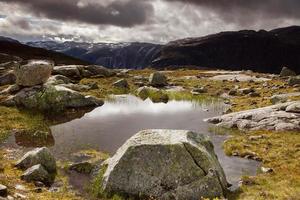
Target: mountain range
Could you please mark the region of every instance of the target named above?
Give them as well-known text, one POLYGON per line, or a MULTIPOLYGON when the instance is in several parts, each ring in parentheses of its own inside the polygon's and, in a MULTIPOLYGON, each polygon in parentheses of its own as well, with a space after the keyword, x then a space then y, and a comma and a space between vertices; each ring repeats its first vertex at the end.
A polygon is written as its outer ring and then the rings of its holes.
POLYGON ((202 37, 194 38, 188 38, 169 42, 165 45, 157 44, 132 42, 134 43, 95 43, 75 42, 37 41, 24 44, 10 38, 0 37, 0 53, 16 56, 26 59, 38 58, 54 60, 58 64, 96 64, 111 68, 124 68, 141 69, 146 67, 150 67, 159 69, 185 67, 236 70, 251 70, 259 72, 279 73, 281 69, 285 66, 300 74, 300 26, 292 26, 268 31, 262 30, 258 31, 250 30, 223 32, 202 37))
POLYGON ((100 65, 111 68, 128 68, 141 69, 147 67, 151 65, 152 61, 158 58, 162 45, 156 44, 132 42, 134 43, 89 43, 81 42, 83 43, 75 42, 66 42, 60 43, 53 41, 38 41, 34 42, 28 42, 27 45, 46 49, 63 53, 69 56, 75 57, 84 61, 95 64, 100 65))

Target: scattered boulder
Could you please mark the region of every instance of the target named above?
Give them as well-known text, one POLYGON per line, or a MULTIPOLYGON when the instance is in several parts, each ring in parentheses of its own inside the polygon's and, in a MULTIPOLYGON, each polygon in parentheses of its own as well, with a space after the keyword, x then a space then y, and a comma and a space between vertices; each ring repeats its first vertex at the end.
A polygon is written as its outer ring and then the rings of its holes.
POLYGON ((0 86, 6 85, 10 85, 15 83, 16 81, 16 77, 13 71, 12 70, 8 72, 1 76, 0 77, 0 86))
POLYGON ((168 85, 167 82, 167 77, 163 74, 159 72, 155 72, 151 74, 149 78, 149 82, 151 86, 158 87, 163 87, 167 85, 168 85))
POLYGON ((17 162, 15 166, 20 169, 27 169, 35 165, 41 164, 45 169, 47 171, 51 173, 56 173, 56 162, 54 157, 51 153, 49 149, 45 147, 41 147, 43 148, 37 148, 33 150, 28 152, 18 161, 17 162))
POLYGON ((46 83, 46 85, 54 85, 67 84, 71 83, 71 81, 68 77, 61 75, 53 75, 55 76, 51 76, 46 83))
POLYGON ((21 179, 27 182, 41 182, 45 184, 46 185, 50 185, 52 184, 54 180, 53 176, 51 176, 45 168, 40 163, 29 168, 21 175, 21 179))
POLYGON ((139 97, 144 100, 148 98, 150 94, 149 89, 149 88, 145 86, 143 87, 138 88, 136 92, 138 97, 139 97))
POLYGON ((203 87, 196 87, 198 88, 194 88, 191 92, 192 94, 196 95, 204 93, 207 93, 208 92, 207 88, 203 87))
POLYGON ((71 79, 81 79, 81 75, 77 65, 68 65, 66 66, 55 66, 53 72, 54 75, 62 75, 71 79))
POLYGON ((128 89, 129 88, 129 84, 128 83, 125 79, 121 79, 113 83, 113 87, 121 89, 128 89))
POLYGON ((293 76, 295 77, 290 77, 288 80, 288 85, 293 86, 299 84, 300 84, 300 76, 293 76))
POLYGON ((271 168, 265 167, 261 167, 262 174, 263 173, 271 173, 275 171, 271 168))
POLYGON ((53 69, 54 63, 49 61, 39 60, 30 60, 26 65, 22 65, 14 69, 15 74, 17 79, 16 81, 17 85, 31 87, 29 86, 33 86, 45 83, 51 75, 53 69))
POLYGON ((12 96, 5 100, 2 104, 8 106, 16 106, 23 107, 27 109, 33 109, 43 111, 61 111, 70 108, 76 108, 91 107, 102 106, 104 102, 102 100, 89 96, 85 96, 79 93, 59 85, 53 86, 48 86, 36 86, 28 88, 23 89, 13 96, 12 96))
POLYGON ((300 102, 296 102, 286 107, 286 112, 296 113, 300 113, 300 102))
POLYGON ((8 193, 7 187, 1 184, 0 185, 0 197, 5 197, 9 194, 8 193))
POLYGON ((90 174, 92 171, 94 167, 95 166, 91 163, 87 161, 82 162, 74 163, 69 166, 69 170, 78 172, 79 173, 86 174, 90 174))
POLYGON ((114 71, 101 66, 93 65, 86 65, 88 66, 82 65, 67 65, 63 66, 58 66, 54 67, 54 69, 53 73, 65 76, 71 79, 79 79, 93 77, 109 77, 115 75, 115 73, 114 71))
POLYGON ((283 77, 296 76, 296 73, 292 70, 288 69, 290 68, 284 67, 283 67, 280 73, 280 77, 283 77))
POLYGON ((149 97, 153 103, 162 103, 160 102, 167 103, 169 100, 169 96, 161 90, 152 90, 150 91, 150 95, 149 97))
POLYGON ((231 89, 228 93, 228 95, 232 96, 236 96, 238 93, 237 89, 231 89))
POLYGON ((271 103, 274 104, 283 103, 287 102, 290 97, 295 97, 300 96, 300 92, 295 92, 293 93, 289 93, 283 94, 273 95, 270 99, 271 103))
POLYGON ((237 128, 241 130, 265 130, 288 131, 300 131, 300 120, 299 105, 299 101, 295 102, 289 102, 261 108, 249 110, 228 114, 221 116, 208 119, 206 121, 221 127, 233 128, 237 128))
POLYGON ((104 191, 110 194, 124 194, 130 196, 146 197, 151 197, 155 199, 192 199, 211 198, 225 196, 226 189, 228 185, 222 168, 218 161, 217 156, 215 155, 213 146, 209 139, 200 134, 191 131, 167 130, 145 130, 138 133, 132 137, 118 150, 114 156, 107 161, 108 166, 103 178, 102 186, 104 191))
POLYGON ((239 89, 239 92, 244 95, 247 95, 253 92, 254 92, 256 91, 252 88, 242 88, 244 89, 239 89))

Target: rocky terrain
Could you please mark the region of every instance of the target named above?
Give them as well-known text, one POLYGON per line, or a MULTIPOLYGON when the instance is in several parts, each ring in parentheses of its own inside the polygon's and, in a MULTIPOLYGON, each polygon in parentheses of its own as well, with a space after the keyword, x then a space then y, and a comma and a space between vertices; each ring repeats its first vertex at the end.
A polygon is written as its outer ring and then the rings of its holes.
POLYGON ((234 199, 297 199, 299 180, 299 136, 300 124, 299 120, 300 80, 297 72, 290 68, 282 68, 280 75, 260 73, 251 71, 195 70, 182 69, 166 71, 157 71, 153 69, 137 70, 114 70, 95 65, 60 65, 48 60, 19 60, 13 56, 2 56, 15 61, 2 63, 0 103, 0 160, 0 196, 4 199, 22 199, 38 197, 40 199, 85 199, 89 197, 103 199, 123 199, 129 197, 156 199, 197 199, 201 197, 216 197, 234 199), (231 135, 224 143, 224 152, 230 156, 237 156, 262 162, 257 176, 242 176, 239 188, 234 191, 229 191, 227 181, 210 140, 202 135, 188 130, 144 130, 131 137, 110 159, 104 152, 97 152, 93 149, 88 152, 72 152, 77 156, 85 158, 79 162, 65 161, 54 158, 50 150, 43 145, 25 154, 23 150, 5 147, 5 141, 10 134, 32 138, 37 142, 41 138, 49 138, 49 126, 56 123, 62 118, 64 122, 76 118, 86 112, 96 107, 102 106, 106 98, 113 94, 132 94, 144 99, 149 99, 155 103, 167 102, 171 100, 179 100, 200 101, 206 98, 219 100, 225 104, 224 115, 212 118, 207 121, 217 125, 210 128, 217 134, 231 135), (92 180, 82 192, 71 187, 68 174, 75 172, 79 174, 88 174, 92 180), (285 188, 277 186, 285 183, 285 188))
POLYGON ((142 69, 151 65, 151 62, 157 58, 161 49, 161 45, 157 44, 145 43, 140 43, 136 42, 132 43, 90 43, 68 42, 60 43, 52 41, 39 41, 35 42, 28 42, 27 45, 46 49, 63 53, 69 56, 71 56, 93 64, 101 65, 110 68, 123 68, 142 69))

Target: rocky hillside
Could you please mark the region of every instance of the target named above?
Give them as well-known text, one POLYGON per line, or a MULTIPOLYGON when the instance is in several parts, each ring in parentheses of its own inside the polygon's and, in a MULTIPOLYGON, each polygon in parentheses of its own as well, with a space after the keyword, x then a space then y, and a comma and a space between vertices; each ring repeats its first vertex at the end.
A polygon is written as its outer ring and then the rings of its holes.
POLYGON ((17 58, 20 58, 24 60, 33 59, 46 59, 53 60, 57 65, 62 64, 87 64, 87 62, 68 56, 64 54, 40 48, 33 47, 26 45, 22 44, 19 42, 10 38, 0 37, 0 63, 11 61, 13 60, 17 60, 17 58), (9 57, 13 57, 10 61, 9 57))
POLYGON ((118 43, 114 44, 110 43, 88 43, 68 42, 60 43, 52 41, 40 41, 36 42, 32 42, 26 43, 31 46, 43 48, 63 53, 70 56, 95 64, 100 65, 111 68, 128 68, 139 69, 147 67, 152 64, 150 63, 159 56, 161 45, 148 43, 118 43))
POLYGON ((235 32, 223 32, 216 34, 198 38, 191 38, 174 41, 169 43, 162 48, 161 56, 153 62, 153 67, 160 68, 174 66, 190 65, 208 68, 218 68, 234 70, 242 70, 247 69, 262 72, 266 72, 279 73, 283 66, 287 66, 300 74, 300 26, 294 26, 292 27, 282 28, 269 31, 258 31, 246 30, 235 32))

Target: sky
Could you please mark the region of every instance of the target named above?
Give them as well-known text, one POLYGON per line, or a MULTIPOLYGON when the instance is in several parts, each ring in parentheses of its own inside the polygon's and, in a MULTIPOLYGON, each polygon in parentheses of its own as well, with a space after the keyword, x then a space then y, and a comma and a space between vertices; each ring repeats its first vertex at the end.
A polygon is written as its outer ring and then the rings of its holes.
POLYGON ((223 31, 232 31, 244 29, 265 30, 294 25, 300 25, 300 0, 0 0, 0 35, 17 39, 21 41, 53 40, 62 41, 97 42, 130 42, 137 41, 141 42, 164 43, 174 40, 189 37, 198 37, 223 31))

